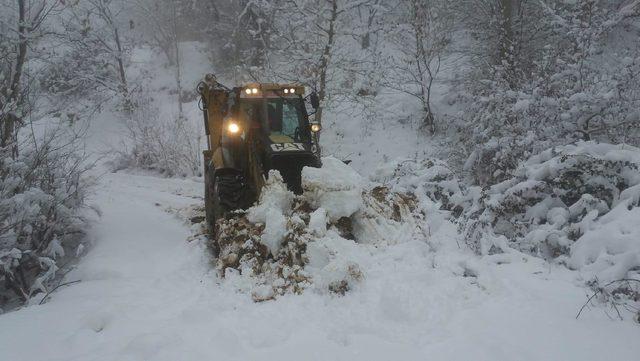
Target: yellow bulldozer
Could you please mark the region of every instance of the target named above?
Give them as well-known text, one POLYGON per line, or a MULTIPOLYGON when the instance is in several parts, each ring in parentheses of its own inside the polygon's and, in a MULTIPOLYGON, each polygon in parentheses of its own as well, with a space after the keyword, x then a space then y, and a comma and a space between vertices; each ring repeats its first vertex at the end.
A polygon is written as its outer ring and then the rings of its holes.
POLYGON ((306 108, 306 101, 310 103, 315 112, 319 105, 318 96, 314 91, 306 97, 303 85, 254 83, 232 88, 220 84, 214 75, 208 74, 198 86, 207 140, 207 148, 204 152, 205 206, 207 223, 214 231, 217 220, 239 209, 246 209, 256 201, 271 170, 278 170, 289 189, 297 194, 301 193, 301 171, 304 166, 321 167, 320 150, 318 142, 321 125, 308 120, 310 115, 306 108))

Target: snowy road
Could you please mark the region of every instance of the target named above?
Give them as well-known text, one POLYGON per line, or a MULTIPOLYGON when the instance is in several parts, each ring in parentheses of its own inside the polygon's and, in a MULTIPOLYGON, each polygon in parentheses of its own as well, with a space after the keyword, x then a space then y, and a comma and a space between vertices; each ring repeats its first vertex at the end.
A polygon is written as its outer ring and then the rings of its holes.
POLYGON ((204 245, 186 241, 191 232, 184 222, 166 210, 182 208, 198 202, 202 184, 191 180, 176 180, 118 173, 104 176, 94 199, 104 213, 93 231, 94 245, 66 280, 82 280, 55 293, 49 302, 41 306, 35 305, 0 316, 0 359, 10 361, 239 360, 604 360, 637 360, 640 353, 640 328, 630 322, 611 321, 601 309, 590 310, 577 320, 573 317, 585 299, 585 290, 577 286, 574 273, 547 265, 532 257, 514 257, 497 260, 479 260, 459 250, 454 239, 456 231, 447 222, 435 231, 429 245, 423 242, 409 242, 379 249, 369 248, 358 256, 366 278, 361 285, 343 298, 309 291, 301 296, 285 296, 276 301, 254 304, 248 295, 237 291, 233 282, 219 282, 211 268, 204 245), (464 269, 473 271, 477 277, 463 277, 464 269))

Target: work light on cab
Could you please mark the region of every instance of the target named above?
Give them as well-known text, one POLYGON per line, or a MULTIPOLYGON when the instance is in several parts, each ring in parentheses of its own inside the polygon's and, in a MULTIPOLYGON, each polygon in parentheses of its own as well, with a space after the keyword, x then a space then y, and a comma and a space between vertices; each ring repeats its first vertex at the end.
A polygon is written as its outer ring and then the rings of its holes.
POLYGON ((321 125, 317 123, 312 123, 310 127, 312 132, 316 133, 320 131, 321 129, 321 125))

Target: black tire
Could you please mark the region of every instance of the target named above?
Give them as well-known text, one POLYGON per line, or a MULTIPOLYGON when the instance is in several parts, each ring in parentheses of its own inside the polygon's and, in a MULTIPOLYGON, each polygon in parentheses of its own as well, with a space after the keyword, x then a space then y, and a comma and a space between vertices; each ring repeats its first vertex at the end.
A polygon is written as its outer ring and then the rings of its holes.
POLYGON ((252 192, 244 177, 240 174, 223 174, 225 175, 220 175, 215 178, 213 190, 214 195, 213 198, 214 200, 215 214, 225 216, 234 211, 248 208, 253 202, 252 192))
POLYGON ((212 234, 215 234, 217 220, 228 217, 233 211, 248 208, 254 201, 253 192, 241 174, 224 174, 213 177, 213 168, 208 168, 205 172, 205 210, 207 222, 212 234))
POLYGON ((205 166, 204 182, 205 188, 204 193, 205 211, 206 221, 210 231, 213 235, 217 218, 214 210, 214 201, 213 197, 214 193, 213 170, 211 166, 205 166))

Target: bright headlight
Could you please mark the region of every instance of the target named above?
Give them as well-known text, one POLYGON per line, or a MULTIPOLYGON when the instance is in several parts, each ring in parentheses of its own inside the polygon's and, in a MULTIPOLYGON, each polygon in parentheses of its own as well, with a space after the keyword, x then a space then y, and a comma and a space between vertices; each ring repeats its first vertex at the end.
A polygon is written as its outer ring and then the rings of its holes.
POLYGON ((247 88, 248 89, 245 89, 246 94, 250 95, 251 93, 251 89, 247 88))
POLYGON ((258 93, 258 89, 256 88, 252 88, 251 90, 252 94, 256 94, 258 93))
POLYGON ((293 88, 292 88, 289 90, 291 94, 294 94, 295 93, 295 89, 293 88))
POLYGON ((316 123, 312 124, 311 125, 311 131, 315 133, 320 131, 321 129, 321 125, 316 123))
POLYGON ((284 89, 284 93, 287 94, 289 93, 289 89, 284 89))
POLYGON ((227 126, 227 128, 228 132, 232 134, 236 134, 240 131, 240 127, 237 123, 233 122, 230 122, 227 126))

